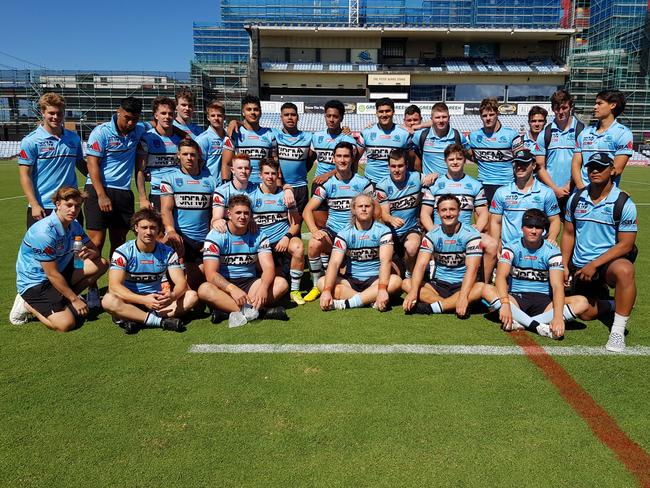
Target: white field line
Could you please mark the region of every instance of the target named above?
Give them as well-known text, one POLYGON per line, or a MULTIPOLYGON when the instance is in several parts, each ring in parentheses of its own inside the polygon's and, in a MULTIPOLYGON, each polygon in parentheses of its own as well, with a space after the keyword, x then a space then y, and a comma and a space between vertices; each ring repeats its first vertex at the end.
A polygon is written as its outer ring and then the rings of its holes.
MULTIPOLYGON (((246 353, 265 354, 396 354, 431 355, 466 355, 489 356, 520 356, 525 354, 525 350, 518 346, 459 345, 394 344, 390 345, 370 344, 196 344, 189 347, 189 353, 246 354, 246 353)), ((563 347, 555 346, 548 346, 543 348, 545 352, 553 356, 650 356, 650 346, 635 346, 629 347, 622 353, 613 353, 606 351, 604 347, 572 346, 563 347)))
POLYGON ((25 198, 25 196, 23 195, 18 195, 20 196, 16 196, 10 197, 0 198, 0 202, 1 201, 16 199, 21 198, 25 198))

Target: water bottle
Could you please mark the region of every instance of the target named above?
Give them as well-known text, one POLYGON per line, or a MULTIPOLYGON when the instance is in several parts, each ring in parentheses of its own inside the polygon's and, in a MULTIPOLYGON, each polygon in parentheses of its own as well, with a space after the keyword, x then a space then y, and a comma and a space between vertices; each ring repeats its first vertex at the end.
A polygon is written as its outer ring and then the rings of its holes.
POLYGON ((84 261, 79 255, 79 253, 83 247, 82 238, 81 236, 76 236, 72 248, 74 256, 74 269, 84 269, 84 261))

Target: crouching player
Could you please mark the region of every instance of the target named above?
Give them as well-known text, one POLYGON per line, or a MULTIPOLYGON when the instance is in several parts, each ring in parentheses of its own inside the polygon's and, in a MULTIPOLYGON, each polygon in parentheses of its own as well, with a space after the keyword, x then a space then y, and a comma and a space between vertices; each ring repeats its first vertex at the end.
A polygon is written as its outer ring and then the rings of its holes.
POLYGON ((564 297, 564 273, 560 249, 544 239, 550 228, 550 219, 541 209, 529 209, 524 212, 522 219, 522 237, 503 245, 497 268, 495 286, 489 285, 484 286, 483 298, 488 302, 490 310, 498 310, 503 329, 507 331, 525 329, 535 331, 542 336, 558 339, 564 335, 565 320, 572 320, 588 308, 587 299, 582 296, 564 297))
POLYGON ((229 327, 238 327, 258 318, 289 320, 283 307, 263 308, 277 302, 288 290, 288 283, 284 278, 275 276, 275 269, 268 238, 259 232, 250 232, 249 227, 252 217, 251 202, 246 195, 236 195, 230 198, 227 211, 229 219, 224 233, 212 229, 207 236, 203 249, 204 269, 207 281, 198 288, 199 297, 213 309, 212 320, 215 324, 225 319, 228 312, 229 327), (256 266, 259 262, 261 274, 258 278, 256 266))
POLYGON ((12 325, 21 325, 27 322, 31 313, 48 328, 61 332, 66 332, 80 326, 88 312, 88 304, 78 295, 90 282, 94 283, 108 268, 107 262, 101 258, 98 251, 76 220, 85 197, 78 189, 65 186, 56 191, 52 199, 56 209, 48 216, 39 220, 28 229, 20 247, 16 264, 17 286, 18 292, 9 318, 12 325), (84 245, 77 254, 83 261, 78 268, 74 262, 73 243, 79 237, 84 245))
POLYGON ((441 222, 440 226, 436 226, 423 237, 412 278, 404 280, 403 289, 407 294, 403 303, 403 309, 407 314, 414 313, 428 314, 448 312, 454 310, 459 318, 467 318, 469 304, 480 299, 484 284, 476 281, 482 257, 480 233, 470 225, 460 222, 461 203, 457 197, 449 194, 438 197, 437 208, 441 222), (430 283, 424 281, 424 277, 429 268, 429 263, 433 256, 435 263, 435 271, 430 283))
POLYGON ((389 295, 400 292, 401 280, 397 275, 391 273, 391 265, 393 250, 393 240, 391 230, 383 224, 374 220, 375 205, 372 198, 365 194, 359 194, 352 199, 351 206, 352 217, 351 223, 335 236, 327 274, 318 281, 318 287, 321 292, 320 305, 322 310, 357 308, 374 302, 376 308, 380 311, 387 310, 389 303, 389 295), (339 276, 338 272, 346 256, 347 258, 345 275, 339 276))

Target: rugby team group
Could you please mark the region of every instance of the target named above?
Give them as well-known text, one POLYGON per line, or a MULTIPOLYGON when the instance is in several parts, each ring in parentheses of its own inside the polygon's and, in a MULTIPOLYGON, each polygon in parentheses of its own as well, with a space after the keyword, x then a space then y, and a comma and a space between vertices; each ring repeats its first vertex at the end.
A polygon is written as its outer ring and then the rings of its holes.
POLYGON ((319 299, 323 311, 369 306, 382 313, 404 292, 403 309, 406 314, 454 313, 461 319, 476 311, 497 313, 504 331, 524 329, 555 340, 564 336, 566 321, 609 315, 613 320, 606 348, 617 353, 625 349, 625 331, 636 297, 635 270, 637 219, 635 203, 617 186, 632 151, 632 133, 616 120, 626 107, 623 93, 610 89, 596 95, 593 126, 584 126, 573 114, 573 99, 565 89, 551 95, 552 121, 543 107, 533 106, 528 115, 529 127, 518 131, 501 124, 497 99, 483 99, 479 109, 483 127, 466 135, 451 126, 448 106, 434 103, 430 120, 423 121, 418 106, 407 107, 401 127, 394 122, 395 106, 390 98, 376 101, 377 122, 355 134, 344 124, 345 106, 335 99, 324 104, 324 129, 314 133, 300 131, 297 105, 288 102, 281 106, 282 129, 260 127, 261 103, 254 95, 242 98, 242 118, 225 125, 225 105, 215 100, 206 107, 207 131, 192 123, 194 96, 184 88, 174 98, 154 98, 152 122, 141 122, 142 102, 134 97, 124 98, 110 121, 96 127, 88 138, 85 158, 79 135, 64 128, 65 100, 56 93, 46 93, 38 100, 43 122, 22 141, 18 162, 21 186, 28 201, 27 230, 16 258, 17 294, 9 319, 16 326, 35 318, 57 332, 79 327, 90 310, 103 308, 129 335, 149 326, 181 332, 186 327, 181 317, 195 308, 210 308, 212 322, 237 327, 257 319, 287 320, 283 299, 299 305, 319 299), (306 251, 312 284, 305 295, 301 289, 305 263, 304 237, 308 242, 306 251), (100 298, 96 280, 108 271, 108 291, 100 298), (466 159, 478 164, 478 180, 465 173, 466 159), (76 168, 87 176, 84 192, 77 188, 76 168), (110 262, 101 256, 107 232, 110 244, 110 262), (315 163, 315 175, 309 190, 308 174, 315 163), (358 171, 363 154, 366 160, 363 175, 358 171), (131 186, 135 177, 139 210, 131 186), (310 234, 300 234, 303 222, 310 234), (136 238, 126 241, 130 229, 136 238))

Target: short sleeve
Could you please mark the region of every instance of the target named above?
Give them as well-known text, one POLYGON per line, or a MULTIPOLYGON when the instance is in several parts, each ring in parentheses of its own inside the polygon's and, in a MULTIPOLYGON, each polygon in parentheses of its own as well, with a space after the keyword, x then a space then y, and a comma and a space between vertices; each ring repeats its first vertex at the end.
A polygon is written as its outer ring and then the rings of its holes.
POLYGON ((495 193, 491 203, 490 209, 490 213, 499 215, 503 215, 504 211, 503 205, 504 203, 502 194, 504 193, 498 190, 495 193))
POLYGON ((167 263, 168 269, 177 268, 183 268, 183 267, 177 254, 175 251, 171 250, 168 255, 167 259, 167 263))
POLYGON ((30 140, 27 140, 26 138, 21 141, 19 157, 18 158, 18 164, 25 166, 33 166, 36 162, 38 158, 38 149, 37 145, 30 140))
POLYGON ((360 140, 357 140, 357 145, 362 148, 366 148, 366 144, 365 140, 368 133, 366 129, 365 129, 360 132, 360 140))
POLYGON ((347 241, 345 240, 345 236, 341 234, 338 234, 335 238, 333 244, 332 249, 334 252, 345 253, 347 249, 347 241))
POLYGON ((534 147, 533 154, 537 156, 545 156, 546 154, 545 139, 546 128, 542 130, 538 136, 534 147))
POLYGON ((470 148, 469 142, 467 138, 459 131, 460 137, 460 141, 461 145, 466 149, 464 150, 469 150, 470 148))
POLYGON ((474 197, 474 207, 477 208, 475 207, 487 206, 487 200, 484 189, 482 185, 478 185, 478 191, 474 197))
POLYGON ((173 196, 174 194, 173 188, 170 182, 162 181, 160 185, 160 195, 163 196, 173 196))
POLYGON ((31 236, 27 244, 31 247, 35 259, 40 262, 51 262, 56 260, 56 240, 55 238, 44 233, 37 236, 31 236))
POLYGON ((469 239, 466 245, 466 249, 465 250, 466 256, 482 256, 483 252, 481 248, 481 236, 474 236, 469 239))
POLYGON ((260 234, 258 250, 258 253, 271 253, 272 251, 270 243, 270 241, 267 237, 263 236, 260 234))
POLYGON ((315 189, 313 194, 313 198, 317 198, 318 200, 322 201, 326 200, 327 196, 327 192, 323 185, 318 185, 315 189))
POLYGON ((382 181, 378 183, 376 189, 375 194, 376 192, 376 197, 379 203, 382 204, 389 203, 385 201, 388 198, 386 185, 384 180, 382 180, 382 181))
POLYGON ((505 245, 502 249, 500 256, 498 261, 501 263, 506 263, 510 265, 512 265, 513 260, 515 255, 514 251, 509 247, 505 245))
POLYGON ((435 196, 431 188, 429 187, 423 187, 422 190, 422 200, 421 204, 424 205, 434 208, 436 203, 435 196))
POLYGON ((94 129, 91 133, 88 139, 87 144, 87 154, 93 156, 102 158, 105 154, 106 146, 102 131, 101 126, 94 129))
POLYGON ((236 148, 236 142, 233 138, 227 137, 224 141, 223 147, 223 151, 226 151, 235 152, 236 148))
POLYGON ((552 216, 556 215, 560 213, 559 205, 554 193, 549 189, 546 194, 544 205, 544 210, 547 216, 552 216))
POLYGON ((432 254, 434 250, 434 246, 428 235, 425 235, 422 240, 420 247, 420 252, 426 252, 424 253, 432 254))
POLYGON ((216 231, 211 231, 206 238, 202 251, 204 260, 218 260, 220 257, 220 249, 222 244, 219 239, 212 238, 216 231))
POLYGON ((127 271, 128 267, 128 258, 123 254, 121 250, 117 249, 112 253, 110 269, 116 269, 120 270, 127 271))
POLYGON ((561 252, 560 254, 559 252, 552 255, 548 258, 548 262, 549 270, 564 270, 564 269, 561 252))
POLYGON ((630 198, 625 203, 622 212, 618 230, 620 232, 637 232, 638 228, 637 215, 637 210, 630 198))
POLYGON ((573 223, 574 220, 573 217, 571 209, 572 209, 573 203, 572 203, 575 198, 579 198, 579 192, 577 193, 573 193, 569 198, 567 201, 564 217, 565 222, 568 222, 573 223))
POLYGON ((393 245, 393 239, 392 234, 390 231, 386 231, 380 238, 380 239, 379 243, 380 247, 387 245, 393 245))
POLYGON ((616 145, 615 156, 622 155, 626 155, 631 156, 633 153, 633 138, 632 134, 630 130, 626 128, 619 136, 616 145))
POLYGON ((574 152, 577 153, 582 153, 582 148, 584 136, 586 130, 584 130, 580 132, 580 133, 576 138, 576 142, 574 152))

